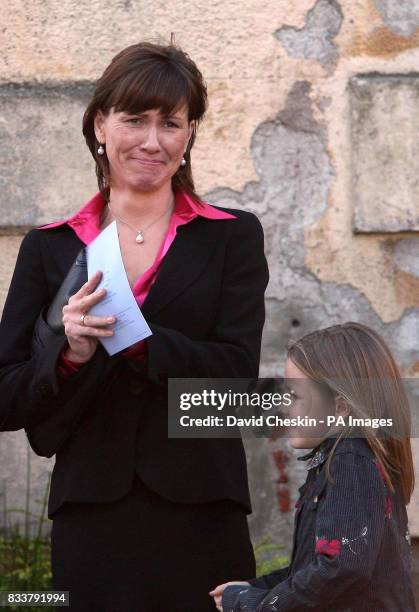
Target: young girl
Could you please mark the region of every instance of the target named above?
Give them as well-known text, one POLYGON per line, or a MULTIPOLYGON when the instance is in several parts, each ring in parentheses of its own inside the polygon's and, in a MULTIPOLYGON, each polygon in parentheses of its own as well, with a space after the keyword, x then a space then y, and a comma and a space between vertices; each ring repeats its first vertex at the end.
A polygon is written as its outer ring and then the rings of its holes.
POLYGON ((283 612, 312 610, 328 612, 349 611, 410 612, 416 610, 411 581, 411 557, 406 508, 414 488, 414 474, 410 441, 410 416, 408 403, 397 366, 386 344, 375 332, 363 325, 350 322, 308 334, 290 347, 284 376, 293 399, 289 415, 316 417, 316 427, 294 430, 290 434, 292 447, 314 449, 298 459, 307 461, 307 476, 296 505, 293 551, 289 567, 247 582, 229 582, 218 586, 211 592, 218 610, 225 612, 283 612))

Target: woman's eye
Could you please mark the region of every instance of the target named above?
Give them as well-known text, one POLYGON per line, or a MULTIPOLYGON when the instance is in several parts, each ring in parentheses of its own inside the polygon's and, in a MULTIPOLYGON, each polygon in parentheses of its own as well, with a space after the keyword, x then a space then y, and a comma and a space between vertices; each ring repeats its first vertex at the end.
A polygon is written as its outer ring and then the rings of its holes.
POLYGON ((137 124, 141 122, 141 118, 135 117, 127 119, 127 122, 134 124, 137 124))
POLYGON ((168 120, 165 122, 165 126, 171 128, 175 127, 174 128, 178 127, 178 126, 175 122, 168 120))

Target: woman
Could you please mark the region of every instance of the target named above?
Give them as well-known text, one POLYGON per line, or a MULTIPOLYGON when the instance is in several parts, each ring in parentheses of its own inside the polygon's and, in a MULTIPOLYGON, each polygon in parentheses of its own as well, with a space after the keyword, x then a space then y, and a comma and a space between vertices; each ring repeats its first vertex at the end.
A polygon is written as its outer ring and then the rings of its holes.
POLYGON ((219 208, 202 202, 194 190, 190 157, 197 127, 206 109, 206 88, 197 67, 179 47, 140 43, 122 50, 105 69, 83 118, 83 134, 96 163, 99 192, 71 218, 32 230, 23 238, 0 326, 0 430, 25 429, 34 451, 45 457, 56 456, 47 515, 52 519, 52 561, 54 589, 70 591, 70 610, 203 612, 215 609, 208 590, 214 585, 243 576, 253 578, 255 569, 246 516, 251 511, 243 446, 239 439, 167 439, 167 383, 169 377, 257 377, 264 319, 264 293, 268 280, 261 225, 251 212, 219 208), (114 220, 117 225, 121 253, 129 284, 153 335, 110 357, 98 339, 112 334, 113 320, 88 314, 89 309, 105 295, 95 290, 102 271, 98 271, 63 307, 64 334, 55 336, 43 350, 31 355, 31 339, 38 314, 54 297, 78 252, 114 220))

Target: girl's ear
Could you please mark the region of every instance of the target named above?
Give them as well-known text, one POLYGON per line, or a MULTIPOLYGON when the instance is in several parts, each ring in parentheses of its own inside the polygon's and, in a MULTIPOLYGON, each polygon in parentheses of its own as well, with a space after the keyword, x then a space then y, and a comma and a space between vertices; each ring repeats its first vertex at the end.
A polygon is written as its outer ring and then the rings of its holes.
POLYGON ((351 410, 350 406, 346 400, 340 395, 338 395, 335 399, 335 414, 337 417, 341 416, 345 418, 350 414, 351 410))

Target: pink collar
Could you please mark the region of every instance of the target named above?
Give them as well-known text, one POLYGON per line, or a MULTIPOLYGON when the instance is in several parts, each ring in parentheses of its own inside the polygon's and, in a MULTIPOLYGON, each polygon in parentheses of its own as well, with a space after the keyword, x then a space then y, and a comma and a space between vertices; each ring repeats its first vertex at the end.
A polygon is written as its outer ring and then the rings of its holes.
MULTIPOLYGON (((104 199, 99 191, 78 211, 73 215, 67 219, 40 226, 36 229, 45 229, 67 224, 72 227, 80 239, 88 245, 100 232, 99 222, 100 214, 106 204, 104 199)), ((234 215, 217 209, 205 202, 199 204, 192 199, 185 191, 180 191, 175 193, 175 207, 173 215, 178 220, 178 224, 183 224, 188 222, 198 216, 213 220, 226 219, 237 219, 234 215)))

